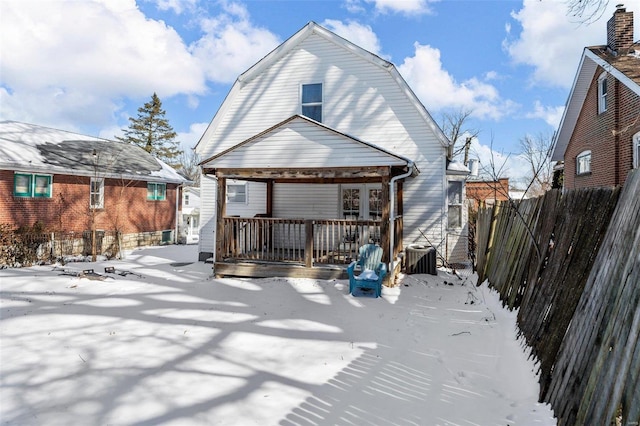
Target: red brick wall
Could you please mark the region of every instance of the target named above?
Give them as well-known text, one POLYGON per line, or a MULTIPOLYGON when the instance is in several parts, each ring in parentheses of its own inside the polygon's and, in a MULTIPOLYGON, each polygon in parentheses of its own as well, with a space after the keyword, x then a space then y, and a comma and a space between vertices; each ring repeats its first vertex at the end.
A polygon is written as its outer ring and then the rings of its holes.
MULTIPOLYGON (((91 213, 89 207, 89 177, 62 175, 53 175, 52 198, 26 198, 13 196, 14 171, 0 170, 0 223, 18 227, 23 225, 30 226, 40 220, 49 231, 80 232, 91 228, 91 213)), ((147 201, 147 183, 143 181, 125 181, 114 179, 105 179, 104 208, 96 210, 95 219, 97 229, 108 230, 118 230, 126 234, 174 229, 175 225, 176 193, 176 185, 167 184, 166 201, 147 201)))
POLYGON ((565 152, 564 187, 568 189, 603 186, 615 186, 623 184, 628 173, 633 168, 632 145, 633 135, 640 131, 640 97, 610 75, 608 75, 607 111, 598 115, 598 78, 603 70, 599 68, 594 77, 572 136, 565 152), (591 173, 584 175, 576 176, 576 156, 586 150, 591 150, 591 173))
POLYGON ((482 201, 489 200, 493 200, 504 201, 508 200, 509 186, 509 178, 502 178, 497 181, 466 181, 466 198, 470 200, 475 200, 474 206, 476 210, 482 201))

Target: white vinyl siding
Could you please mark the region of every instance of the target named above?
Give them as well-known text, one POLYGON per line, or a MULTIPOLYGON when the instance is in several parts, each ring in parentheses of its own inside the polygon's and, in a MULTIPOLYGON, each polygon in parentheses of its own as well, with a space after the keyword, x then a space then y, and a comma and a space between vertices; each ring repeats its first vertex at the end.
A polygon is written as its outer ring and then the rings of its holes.
MULTIPOLYGON (((434 129, 417 108, 405 86, 398 83, 389 71, 318 35, 312 34, 278 61, 253 78, 239 81, 227 98, 224 107, 214 119, 214 126, 198 148, 201 158, 207 158, 233 147, 300 112, 300 85, 312 82, 323 82, 323 124, 349 135, 415 161, 420 173, 416 178, 408 178, 404 185, 404 244, 425 243, 423 233, 438 247, 445 240, 446 194, 445 149, 434 129)), ((298 150, 279 149, 274 137, 268 144, 255 143, 254 148, 247 147, 243 154, 261 156, 276 167, 286 164, 303 167, 305 162, 325 158, 327 152, 304 148, 307 141, 298 145, 298 150)), ((305 185, 276 185, 274 197, 274 217, 296 217, 297 196, 306 196, 305 185)), ((315 206, 309 211, 319 211, 318 216, 335 217, 337 211, 315 206)), ((248 164, 250 157, 235 157, 236 164, 248 164)), ((337 207, 339 197, 337 187, 332 204, 337 207)), ((211 193, 203 190, 203 199, 211 199, 211 193)), ((325 203, 320 199, 309 199, 315 204, 325 203)), ((347 161, 344 155, 337 160, 347 161)), ((233 152, 225 159, 232 158, 233 152)))

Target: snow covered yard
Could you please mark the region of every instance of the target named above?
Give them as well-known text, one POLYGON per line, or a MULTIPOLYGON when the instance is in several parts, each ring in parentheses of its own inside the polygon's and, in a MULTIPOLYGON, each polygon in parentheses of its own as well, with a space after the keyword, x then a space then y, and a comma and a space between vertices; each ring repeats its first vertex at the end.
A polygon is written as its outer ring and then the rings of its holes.
POLYGON ((384 288, 382 299, 354 298, 348 294, 348 281, 321 281, 306 279, 214 279, 209 264, 191 263, 196 257, 196 246, 171 246, 136 250, 120 261, 69 264, 64 268, 79 271, 91 268, 102 274, 106 265, 142 275, 112 275, 103 281, 64 275, 50 266, 0 270, 0 333, 0 420, 3 425, 310 425, 555 425, 550 407, 537 403, 538 388, 534 365, 516 338, 515 313, 502 309, 496 293, 447 274, 404 276, 398 288, 384 288))

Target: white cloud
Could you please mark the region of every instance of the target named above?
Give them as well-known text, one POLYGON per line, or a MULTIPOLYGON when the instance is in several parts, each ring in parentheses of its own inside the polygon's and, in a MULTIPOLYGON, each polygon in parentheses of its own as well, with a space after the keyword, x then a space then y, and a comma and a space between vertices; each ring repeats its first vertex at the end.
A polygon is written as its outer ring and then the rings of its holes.
POLYGON ((199 61, 209 80, 222 83, 229 83, 234 81, 238 75, 245 71, 256 62, 280 44, 280 40, 276 35, 265 29, 254 27, 249 20, 247 11, 242 5, 235 3, 227 3, 226 8, 226 13, 212 18, 208 17, 201 19, 200 26, 205 35, 190 46, 192 53, 199 61))
POLYGON ((346 24, 341 21, 328 19, 323 22, 322 25, 333 32, 359 46, 375 54, 380 55, 381 49, 379 39, 370 26, 357 23, 353 21, 348 21, 346 24))
POLYGON ((536 100, 534 104, 534 107, 532 112, 526 114, 526 118, 538 118, 542 119, 554 129, 558 128, 562 115, 564 111, 564 106, 544 106, 541 102, 536 100))
POLYGON ((176 140, 180 141, 182 150, 186 151, 193 148, 197 143, 206 130, 209 124, 208 122, 204 123, 192 123, 189 128, 189 132, 178 132, 176 140))
MULTIPOLYGON (((440 58, 440 51, 427 45, 422 45, 415 43, 415 56, 407 58, 398 68, 400 72, 426 107, 430 110, 436 111, 449 108, 462 109, 473 111, 472 115, 479 118, 499 119, 509 113, 517 107, 513 102, 501 98, 497 89, 493 86, 476 78, 472 78, 458 83, 442 66, 440 58)), ((495 74, 487 74, 491 77, 495 77, 495 74)))
POLYGON ((426 0, 364 0, 368 3, 373 3, 377 11, 384 13, 390 12, 401 13, 409 15, 414 14, 420 14, 431 13, 429 6, 430 1, 426 0))
POLYGON ((110 119, 122 98, 147 96, 155 91, 162 97, 183 93, 200 94, 206 91, 204 74, 175 30, 162 22, 149 19, 142 14, 133 0, 51 1, 3 1, 0 22, 3 34, 0 40, 0 50, 12 55, 3 55, 1 67, 2 84, 7 90, 2 96, 2 116, 31 118, 40 124, 73 122, 75 116, 79 116, 77 122, 96 124, 110 119))
MULTIPOLYGON (((572 84, 582 52, 585 46, 606 44, 606 23, 615 9, 615 2, 610 2, 598 20, 590 24, 580 23, 578 18, 567 16, 567 2, 524 0, 522 9, 512 13, 512 17, 521 27, 521 33, 514 35, 516 28, 510 25, 506 26, 507 38, 502 45, 516 64, 533 66, 532 83, 567 88, 572 84), (510 39, 515 35, 515 39, 510 39)), ((626 2, 634 5, 628 9, 640 12, 640 1, 631 0, 626 2)), ((636 19, 636 34, 640 22, 636 19)))
POLYGON ((156 0, 155 2, 158 8, 159 9, 164 11, 171 10, 178 15, 182 13, 187 10, 193 10, 196 5, 198 0, 156 0))

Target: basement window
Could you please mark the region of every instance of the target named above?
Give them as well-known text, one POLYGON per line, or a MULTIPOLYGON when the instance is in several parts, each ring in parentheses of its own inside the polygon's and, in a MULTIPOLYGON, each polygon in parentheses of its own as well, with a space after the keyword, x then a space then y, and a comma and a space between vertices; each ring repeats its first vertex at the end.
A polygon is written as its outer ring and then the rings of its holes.
POLYGON ((576 175, 582 175, 591 173, 591 151, 582 151, 576 158, 576 175))
POLYGON ((14 196, 21 197, 46 198, 51 198, 52 190, 52 175, 46 175, 22 173, 14 173, 14 196))
POLYGON ((147 200, 160 201, 166 200, 166 183, 157 183, 147 182, 147 200))

